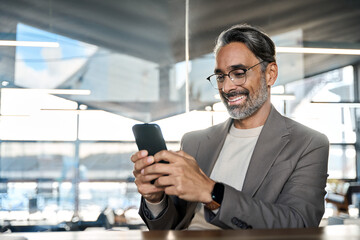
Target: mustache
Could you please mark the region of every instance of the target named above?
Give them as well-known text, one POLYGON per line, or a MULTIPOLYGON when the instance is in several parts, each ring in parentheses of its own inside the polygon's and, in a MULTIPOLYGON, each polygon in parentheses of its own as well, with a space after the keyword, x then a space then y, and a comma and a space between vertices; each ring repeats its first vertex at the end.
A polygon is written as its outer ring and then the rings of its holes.
POLYGON ((244 90, 236 91, 232 91, 228 93, 226 93, 222 91, 221 90, 221 95, 226 99, 240 95, 249 95, 249 91, 245 89, 244 90))

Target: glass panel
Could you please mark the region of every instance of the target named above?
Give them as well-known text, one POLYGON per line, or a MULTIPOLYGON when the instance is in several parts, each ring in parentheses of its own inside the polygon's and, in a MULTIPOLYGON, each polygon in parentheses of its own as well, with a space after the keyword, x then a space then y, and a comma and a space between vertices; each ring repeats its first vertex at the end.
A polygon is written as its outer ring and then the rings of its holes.
POLYGON ((344 106, 333 104, 321 104, 315 102, 350 102, 354 101, 353 79, 353 68, 351 66, 315 76, 311 78, 291 83, 285 85, 286 92, 295 95, 295 100, 289 102, 286 109, 289 116, 302 123, 327 135, 331 143, 352 143, 356 142, 354 112, 351 106, 344 106))
POLYGON ((138 206, 140 201, 140 194, 138 194, 136 186, 134 183, 104 182, 82 182, 80 185, 80 193, 79 197, 80 201, 80 218, 86 221, 95 221, 98 217, 100 213, 107 209, 112 209, 116 215, 128 215, 127 219, 123 219, 116 224, 139 224, 143 223, 140 217, 137 213, 138 206), (136 214, 131 214, 135 210, 136 214))
POLYGON ((331 145, 330 148, 329 160, 328 169, 329 179, 355 179, 356 177, 356 151, 354 146, 352 145, 331 145))
POLYGON ((126 181, 127 179, 132 178, 133 165, 130 159, 131 155, 137 150, 136 144, 132 143, 80 143, 80 175, 82 179, 96 180, 103 179, 118 179, 126 181))
POLYGON ((1 145, 0 174, 1 178, 9 180, 20 180, 43 179, 57 179, 61 180, 73 178, 76 165, 74 157, 74 143, 62 143, 28 142, 2 142, 1 145))
POLYGON ((36 183, 34 182, 29 182, 25 183, 23 182, 20 182, 16 183, 8 183, 7 186, 7 193, 2 195, 1 202, 1 208, 2 210, 11 211, 26 211, 30 208, 33 207, 29 203, 32 198, 36 195, 36 183))
POLYGON ((20 46, 16 47, 15 75, 14 84, 16 86, 27 88, 47 89, 58 88, 64 88, 69 85, 69 81, 73 81, 81 76, 80 74, 83 73, 87 63, 87 60, 95 54, 97 50, 96 46, 88 44, 69 38, 20 23, 18 23, 16 35, 17 37, 17 41, 42 42, 48 42, 57 43, 59 47, 36 47, 20 46))
POLYGON ((29 89, 24 89, 5 88, 0 89, 1 101, 1 106, 0 110, 1 114, 0 128, 1 134, 0 139, 5 140, 75 140, 77 132, 77 114, 76 110, 78 105, 76 102, 67 100, 47 93, 46 91, 29 89))
MULTIPOLYGON (((183 2, 169 3, 165 1, 156 4, 144 1, 124 1, 118 6, 111 6, 107 4, 98 4, 112 12, 114 9, 125 14, 116 15, 123 20, 117 22, 114 31, 111 31, 113 42, 109 42, 102 37, 97 41, 93 40, 99 36, 89 37, 92 33, 89 24, 90 19, 72 18, 70 14, 65 17, 60 15, 54 16, 49 16, 48 22, 52 22, 56 18, 55 24, 64 21, 74 21, 74 25, 69 25, 65 32, 45 26, 38 28, 29 25, 25 22, 16 24, 16 37, 17 41, 44 42, 57 43, 56 48, 43 45, 37 47, 21 46, 16 47, 13 79, 0 79, 3 88, 17 87, 54 89, 87 90, 92 92, 88 95, 74 94, 61 97, 81 102, 90 109, 103 109, 124 116, 146 122, 157 120, 170 115, 185 112, 184 69, 175 65, 176 63, 184 60, 178 52, 185 53, 183 42, 178 44, 175 52, 172 45, 167 43, 165 39, 171 39, 173 34, 184 33, 185 20, 165 24, 161 22, 167 17, 156 19, 146 14, 149 10, 161 13, 166 13, 167 8, 175 7, 181 18, 185 18, 180 10, 185 7, 183 2), (80 31, 76 27, 86 25, 80 31)), ((93 18, 91 21, 99 21, 93 18)))
POLYGON ((111 140, 116 141, 134 141, 134 138, 132 130, 132 126, 141 122, 112 113, 104 111, 98 110, 88 110, 79 112, 79 140, 96 140, 94 141, 102 140, 107 141, 111 140))
MULTIPOLYGON (((132 154, 137 151, 137 145, 133 142, 130 143, 108 142, 103 143, 101 142, 93 143, 80 143, 80 176, 82 180, 112 180, 133 181, 133 164, 130 159, 132 154)), ((179 143, 171 143, 167 142, 168 149, 179 150, 179 143)))
MULTIPOLYGON (((129 224, 138 222, 137 208, 140 196, 133 183, 131 154, 137 150, 131 130, 135 123, 159 120, 185 111, 184 56, 184 1, 140 1, 124 0, 119 5, 104 1, 89 3, 86 8, 78 3, 66 1, 56 1, 48 5, 27 4, 25 13, 15 9, 14 1, 7 3, 1 14, 1 38, 23 41, 34 41, 58 43, 57 47, 42 46, 38 47, 1 47, 0 68, 0 112, 1 151, 0 176, 3 181, 0 186, 1 205, 12 211, 12 216, 1 217, 7 212, 0 211, 0 219, 39 219, 52 223, 71 220, 76 209, 76 184, 79 179, 79 215, 84 220, 96 220, 96 216, 107 207, 112 208, 118 215, 124 214, 129 224), (32 182, 36 189, 24 190, 22 185, 9 185, 14 183, 32 182), (17 207, 11 207, 16 198, 20 202, 17 207), (27 214, 14 214, 24 210, 27 214), (180 37, 181 41, 169 42, 180 37)), ((169 149, 179 150, 179 145, 177 137, 168 144, 169 149)))

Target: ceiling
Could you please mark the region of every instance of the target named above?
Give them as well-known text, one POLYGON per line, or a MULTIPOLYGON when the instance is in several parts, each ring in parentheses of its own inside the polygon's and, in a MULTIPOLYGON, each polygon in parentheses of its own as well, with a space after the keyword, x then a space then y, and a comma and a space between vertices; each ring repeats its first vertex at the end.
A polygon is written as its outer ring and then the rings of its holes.
MULTIPOLYGON (((185 6, 185 0, 101 0, 34 0, 30 1, 22 0, 0 0, 0 15, 2 19, 24 22, 39 28, 110 49, 164 64, 184 60, 185 6)), ((190 58, 195 58, 204 54, 211 52, 216 38, 221 31, 235 24, 244 22, 254 25, 259 26, 271 35, 279 34, 296 29, 303 29, 305 45, 348 47, 360 47, 360 0, 344 0, 340 1, 326 0, 305 0, 299 1, 277 0, 190 0, 189 13, 190 45, 190 58)), ((305 59, 306 65, 306 76, 311 75, 356 62, 360 59, 359 56, 324 56, 307 55, 305 59)))
MULTIPOLYGON (((11 39, 15 37, 17 22, 22 22, 32 26, 115 51, 148 60, 164 66, 185 60, 185 0, 79 0, 75 1, 71 0, 0 0, 0 37, 11 39)), ((271 36, 297 29, 303 29, 303 46, 354 48, 360 48, 360 0, 344 0, 340 1, 326 0, 303 0, 299 1, 279 0, 189 0, 189 31, 190 37, 189 46, 191 59, 199 57, 212 51, 216 37, 223 30, 235 24, 245 22, 260 27, 271 36)), ((359 62, 360 56, 342 55, 304 55, 304 69, 306 77, 359 62)), ((98 107, 103 106, 97 102, 98 107)), ((3 52, 1 54, 12 54, 3 52)), ((115 108, 120 106, 111 106, 115 108)))

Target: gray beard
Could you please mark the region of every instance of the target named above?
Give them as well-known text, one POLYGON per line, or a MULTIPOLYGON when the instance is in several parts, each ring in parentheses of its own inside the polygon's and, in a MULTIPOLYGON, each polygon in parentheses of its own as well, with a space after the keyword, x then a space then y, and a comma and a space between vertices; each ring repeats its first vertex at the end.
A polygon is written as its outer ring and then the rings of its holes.
POLYGON ((255 113, 267 100, 268 98, 268 94, 266 81, 264 76, 262 76, 261 81, 261 83, 259 91, 254 94, 253 96, 247 95, 247 97, 246 101, 244 105, 235 105, 229 106, 226 99, 223 97, 221 93, 220 94, 222 101, 226 107, 229 114, 231 118, 241 120, 245 119, 249 117, 255 113))

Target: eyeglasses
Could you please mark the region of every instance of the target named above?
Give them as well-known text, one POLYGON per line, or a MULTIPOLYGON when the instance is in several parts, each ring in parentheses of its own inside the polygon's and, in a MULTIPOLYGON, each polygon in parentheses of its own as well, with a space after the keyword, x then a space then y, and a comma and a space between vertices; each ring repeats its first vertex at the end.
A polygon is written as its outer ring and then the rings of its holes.
POLYGON ((218 74, 216 73, 207 77, 207 79, 212 85, 215 89, 219 89, 223 87, 222 86, 225 80, 225 77, 228 76, 229 78, 234 84, 239 86, 244 84, 246 81, 246 72, 260 64, 264 62, 265 61, 260 61, 260 62, 246 69, 243 69, 239 68, 229 71, 228 74, 218 74))

